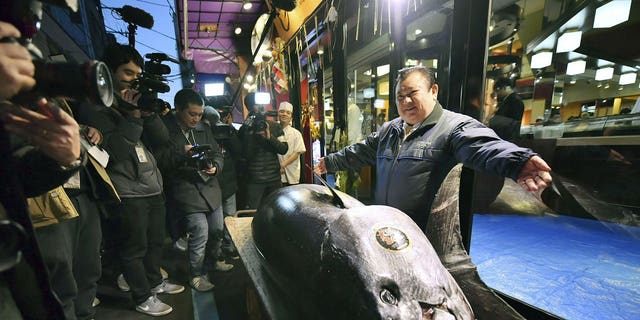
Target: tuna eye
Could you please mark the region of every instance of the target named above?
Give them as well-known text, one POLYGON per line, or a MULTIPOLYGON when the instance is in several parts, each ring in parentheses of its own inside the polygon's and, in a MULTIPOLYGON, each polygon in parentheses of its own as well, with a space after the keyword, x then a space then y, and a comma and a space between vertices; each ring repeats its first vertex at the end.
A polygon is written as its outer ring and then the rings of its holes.
POLYGON ((396 305, 397 303, 397 299, 392 292, 387 289, 382 289, 382 291, 380 293, 380 297, 383 302, 390 305, 396 305))

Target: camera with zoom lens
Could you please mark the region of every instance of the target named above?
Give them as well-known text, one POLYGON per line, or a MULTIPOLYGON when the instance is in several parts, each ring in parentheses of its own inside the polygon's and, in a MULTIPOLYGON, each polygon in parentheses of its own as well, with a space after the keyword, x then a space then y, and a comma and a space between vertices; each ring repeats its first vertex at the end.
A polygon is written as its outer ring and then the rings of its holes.
POLYGON ((207 144, 201 145, 193 145, 193 146, 188 153, 187 157, 187 161, 186 165, 190 167, 194 168, 200 171, 210 169, 214 167, 213 154, 213 149, 211 145, 207 144))
POLYGON ((253 114, 247 118, 247 120, 246 124, 248 125, 249 131, 255 134, 266 131, 268 126, 267 123, 266 114, 263 112, 259 112, 253 114))
MULTIPOLYGON (((35 67, 35 74, 36 86, 30 91, 21 93, 12 99, 15 102, 26 106, 30 105, 41 96, 53 98, 69 98, 77 100, 87 99, 93 103, 110 107, 113 101, 113 87, 111 75, 108 67, 103 62, 91 60, 83 63, 67 62, 44 62, 41 51, 30 41, 38 30, 42 16, 42 2, 33 0, 29 1, 13 1, 4 4, 0 12, 0 20, 13 24, 21 33, 23 38, 19 40, 8 38, 0 39, 3 42, 16 42, 26 47, 30 53, 35 67)), ((53 4, 64 4, 59 1, 48 0, 53 4)))
POLYGON ((129 87, 140 92, 141 96, 137 104, 139 109, 142 111, 161 113, 166 109, 172 108, 169 103, 161 99, 157 98, 157 94, 169 92, 170 88, 164 75, 170 73, 170 67, 160 62, 165 61, 179 62, 163 53, 149 53, 144 56, 151 60, 144 62, 144 71, 142 75, 130 83, 129 87))

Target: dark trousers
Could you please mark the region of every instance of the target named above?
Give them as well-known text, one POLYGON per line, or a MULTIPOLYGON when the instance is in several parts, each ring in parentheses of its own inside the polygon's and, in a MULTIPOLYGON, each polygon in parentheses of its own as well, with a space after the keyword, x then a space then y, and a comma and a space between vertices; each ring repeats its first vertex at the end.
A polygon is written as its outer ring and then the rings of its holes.
POLYGON ((247 182, 246 187, 246 193, 245 197, 246 201, 245 205, 245 209, 257 209, 261 203, 262 199, 269 194, 274 191, 282 187, 280 180, 264 183, 257 183, 247 182))
POLYGON ((71 225, 77 223, 78 218, 74 218, 69 220, 64 220, 59 223, 52 224, 47 226, 36 228, 35 233, 41 252, 42 258, 48 270, 51 287, 61 303, 66 319, 76 319, 74 304, 74 300, 77 294, 77 289, 75 280, 73 274, 73 250, 72 237, 69 229, 71 225))
POLYGON ((69 224, 70 232, 73 242, 73 272, 77 287, 77 295, 74 301, 76 318, 81 319, 93 319, 95 312, 93 306, 93 301, 96 295, 97 283, 101 275, 101 270, 100 249, 102 236, 100 218, 100 210, 97 203, 88 197, 87 193, 81 193, 70 198, 80 215, 73 223, 69 224))
POLYGON ((137 305, 143 302, 152 295, 150 289, 158 285, 163 281, 160 272, 160 266, 162 255, 162 249, 165 232, 165 203, 162 195, 142 198, 123 198, 121 203, 111 208, 115 212, 119 231, 117 247, 121 261, 124 278, 130 286, 133 299, 137 305))

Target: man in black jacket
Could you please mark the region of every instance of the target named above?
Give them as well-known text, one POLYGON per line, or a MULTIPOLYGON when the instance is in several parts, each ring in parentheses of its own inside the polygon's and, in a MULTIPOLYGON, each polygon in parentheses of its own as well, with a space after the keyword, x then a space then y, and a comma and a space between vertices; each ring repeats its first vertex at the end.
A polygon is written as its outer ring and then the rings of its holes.
POLYGON ((221 203, 221 190, 217 177, 223 169, 223 156, 209 127, 201 121, 203 115, 204 101, 198 93, 190 89, 181 89, 174 98, 175 113, 165 115, 164 120, 170 136, 169 146, 158 153, 159 161, 167 180, 167 193, 173 208, 186 226, 191 277, 190 284, 196 291, 208 291, 215 286, 209 281, 208 272, 213 269, 224 271, 230 270, 233 266, 217 259, 220 255, 223 225, 223 216, 221 203))
POLYGON ((129 86, 142 73, 143 59, 133 47, 117 44, 106 49, 102 60, 110 67, 114 82, 115 98, 113 108, 106 108, 92 118, 87 124, 95 127, 103 133, 103 147, 110 155, 107 171, 122 201, 120 204, 110 206, 108 210, 113 216, 119 232, 116 243, 122 265, 124 278, 130 287, 137 311, 154 316, 161 316, 171 312, 172 308, 157 298, 155 293, 178 293, 183 291, 185 287, 169 283, 163 279, 160 270, 165 228, 165 210, 162 177, 150 149, 162 147, 168 143, 168 132, 161 119, 154 113, 140 110, 145 106, 138 106, 139 92, 129 86))
POLYGON ((266 120, 265 114, 260 110, 260 106, 255 104, 255 93, 248 93, 244 100, 246 106, 250 113, 245 121, 239 131, 239 135, 243 148, 243 156, 246 163, 246 176, 245 209, 257 209, 263 197, 281 187, 280 163, 277 154, 283 155, 287 153, 288 147, 282 128, 278 123, 270 120, 266 120))

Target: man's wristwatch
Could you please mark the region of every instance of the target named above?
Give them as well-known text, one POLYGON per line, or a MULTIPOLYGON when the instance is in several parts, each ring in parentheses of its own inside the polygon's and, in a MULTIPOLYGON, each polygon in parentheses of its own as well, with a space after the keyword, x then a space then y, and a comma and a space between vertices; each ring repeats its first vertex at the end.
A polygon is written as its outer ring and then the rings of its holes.
POLYGON ((69 164, 67 165, 60 165, 60 170, 64 172, 68 171, 72 171, 86 164, 87 158, 87 154, 86 152, 83 148, 81 151, 80 157, 69 164))

